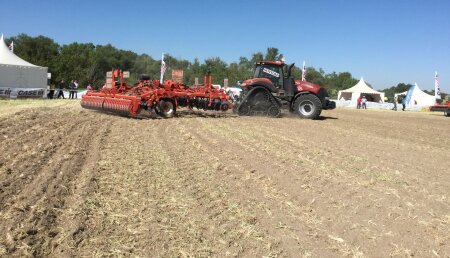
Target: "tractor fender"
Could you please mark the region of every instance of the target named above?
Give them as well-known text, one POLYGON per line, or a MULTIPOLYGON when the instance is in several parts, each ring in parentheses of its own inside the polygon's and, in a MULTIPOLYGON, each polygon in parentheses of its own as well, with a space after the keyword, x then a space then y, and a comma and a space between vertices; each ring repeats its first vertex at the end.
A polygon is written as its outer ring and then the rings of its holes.
POLYGON ((269 92, 274 93, 278 92, 278 90, 269 79, 265 78, 254 78, 256 79, 252 79, 244 81, 242 85, 240 86, 244 87, 253 88, 258 87, 262 87, 268 90, 269 92))

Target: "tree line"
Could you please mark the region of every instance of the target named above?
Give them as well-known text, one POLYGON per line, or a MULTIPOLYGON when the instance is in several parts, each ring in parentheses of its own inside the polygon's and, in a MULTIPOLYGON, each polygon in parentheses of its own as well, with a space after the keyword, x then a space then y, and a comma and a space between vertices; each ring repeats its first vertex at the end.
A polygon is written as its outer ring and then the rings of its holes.
MULTIPOLYGON (((50 83, 55 84, 62 80, 68 81, 74 79, 78 80, 81 87, 91 84, 96 89, 100 88, 105 82, 106 72, 116 68, 125 71, 130 71, 130 77, 126 82, 131 83, 136 81, 140 74, 147 74, 152 79, 159 79, 160 73, 161 60, 152 57, 146 54, 138 54, 132 51, 118 49, 110 44, 104 45, 95 45, 91 43, 81 43, 75 42, 63 45, 56 43, 53 39, 43 36, 32 37, 25 34, 20 34, 5 40, 7 44, 14 40, 14 54, 35 65, 47 67, 52 76, 50 83)), ((184 73, 183 82, 187 84, 194 84, 196 76, 202 82, 203 75, 211 71, 214 83, 223 84, 224 79, 227 78, 230 86, 235 85, 237 81, 252 78, 254 65, 256 61, 267 60, 276 61, 284 57, 276 47, 270 47, 264 52, 256 52, 249 57, 241 56, 238 61, 228 64, 219 57, 206 58, 202 63, 197 58, 192 61, 176 58, 168 54, 164 55, 167 66, 165 78, 170 79, 172 69, 182 69, 184 73)), ((331 97, 337 97, 338 91, 349 88, 358 82, 350 72, 326 73, 321 68, 307 67, 306 80, 326 88, 331 97)), ((385 90, 387 96, 392 98, 394 93, 404 91, 406 84, 402 83, 385 90)), ((302 75, 302 69, 295 65, 292 72, 295 78, 300 79, 302 75)))

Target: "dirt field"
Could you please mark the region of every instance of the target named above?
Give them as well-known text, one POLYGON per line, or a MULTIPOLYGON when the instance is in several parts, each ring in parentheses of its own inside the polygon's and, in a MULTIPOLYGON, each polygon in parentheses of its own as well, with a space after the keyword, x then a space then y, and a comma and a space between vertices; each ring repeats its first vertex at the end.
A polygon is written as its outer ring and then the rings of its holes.
POLYGON ((0 101, 0 256, 62 256, 217 257, 450 257, 450 119, 439 113, 430 113, 340 109, 324 112, 321 120, 303 120, 287 116, 278 119, 261 117, 237 117, 230 113, 180 112, 176 119, 134 119, 82 109, 77 101, 0 101))

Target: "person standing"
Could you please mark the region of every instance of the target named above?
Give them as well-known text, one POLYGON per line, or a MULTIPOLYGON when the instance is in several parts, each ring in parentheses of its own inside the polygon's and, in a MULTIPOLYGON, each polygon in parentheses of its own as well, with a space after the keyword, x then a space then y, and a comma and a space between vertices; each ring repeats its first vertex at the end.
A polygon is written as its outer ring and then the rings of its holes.
POLYGON ((55 90, 55 85, 52 83, 50 86, 49 91, 47 95, 48 100, 49 99, 53 99, 55 90))
POLYGON ((406 103, 406 96, 404 96, 401 101, 402 105, 402 111, 405 111, 406 103))
POLYGON ((394 96, 393 105, 394 105, 392 109, 392 110, 397 111, 397 103, 398 99, 397 96, 394 96))
POLYGON ((69 94, 69 99, 73 99, 75 94, 73 93, 75 93, 74 89, 75 87, 74 80, 72 80, 69 85, 69 91, 70 89, 69 94))
POLYGON ((357 99, 357 109, 360 109, 361 107, 361 99, 360 95, 357 99))
POLYGON ((64 80, 61 80, 58 86, 58 94, 57 98, 59 99, 61 96, 64 100, 65 99, 63 91, 64 89, 64 80))
POLYGON ((367 100, 365 96, 363 96, 361 100, 362 109, 367 109, 367 108, 366 104, 367 100))
POLYGON ((77 80, 74 80, 74 89, 75 99, 77 99, 77 96, 79 84, 78 84, 77 80))

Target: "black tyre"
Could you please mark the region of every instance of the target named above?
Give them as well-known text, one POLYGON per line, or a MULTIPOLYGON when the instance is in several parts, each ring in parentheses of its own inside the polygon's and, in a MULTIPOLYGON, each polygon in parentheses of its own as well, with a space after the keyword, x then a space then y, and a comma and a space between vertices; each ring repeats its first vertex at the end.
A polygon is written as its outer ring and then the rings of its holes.
POLYGON ((293 108, 293 112, 299 116, 299 117, 309 119, 314 119, 318 118, 321 113, 322 107, 320 99, 316 96, 312 94, 307 94, 305 95, 301 95, 295 100, 293 108))
POLYGON ((444 110, 444 116, 450 117, 450 109, 448 108, 444 110))
POLYGON ((230 108, 229 107, 228 103, 222 103, 220 107, 220 110, 222 111, 226 111, 230 108))
POLYGON ((176 107, 174 103, 170 100, 160 100, 159 103, 159 115, 166 118, 170 118, 174 116, 176 112, 176 107))

